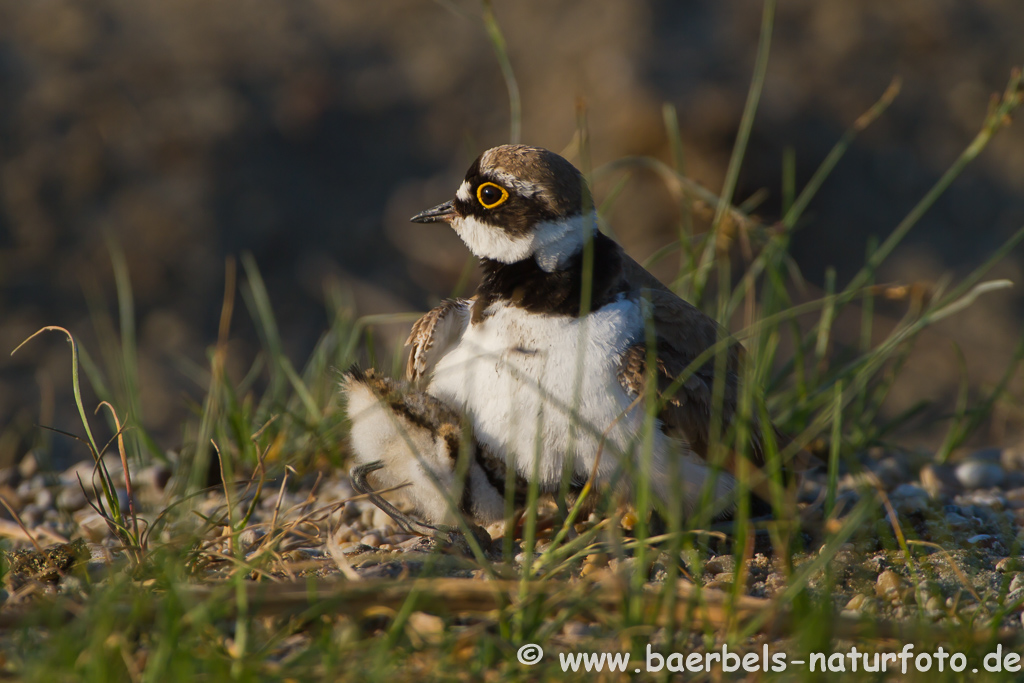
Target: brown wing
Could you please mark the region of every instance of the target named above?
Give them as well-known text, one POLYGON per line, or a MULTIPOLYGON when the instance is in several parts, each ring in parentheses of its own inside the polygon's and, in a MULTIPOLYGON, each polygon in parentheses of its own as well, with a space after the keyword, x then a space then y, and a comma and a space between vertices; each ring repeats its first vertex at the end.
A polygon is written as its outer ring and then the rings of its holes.
MULTIPOLYGON (((657 348, 654 355, 657 365, 657 390, 665 405, 659 416, 667 432, 685 440, 696 454, 706 459, 708 451, 716 358, 712 354, 676 387, 675 381, 686 373, 694 361, 721 340, 726 340, 724 366, 725 374, 721 409, 724 426, 728 426, 736 412, 739 388, 739 377, 744 354, 743 346, 730 336, 724 328, 691 304, 679 298, 632 259, 626 257, 623 264, 625 277, 643 288, 641 295, 649 299, 657 348)), ((641 342, 627 349, 621 360, 618 375, 620 383, 630 394, 638 396, 645 390, 648 379, 646 343, 641 342)), ((755 420, 751 427, 751 460, 757 468, 765 463, 762 426, 755 420)), ((791 473, 812 465, 806 452, 801 450, 785 467, 791 473)), ((780 449, 790 443, 787 438, 769 425, 780 449)), ((758 495, 766 499, 767 486, 754 486, 758 495)), ((735 470, 735 459, 732 455, 724 465, 729 470, 735 470)))
MULTIPOLYGON (((686 440, 694 452, 703 457, 707 456, 714 384, 715 357, 711 355, 695 369, 690 369, 691 364, 721 339, 729 339, 725 362, 724 392, 721 402, 722 417, 725 425, 730 423, 736 410, 739 365, 743 348, 707 316, 670 292, 658 290, 644 290, 643 296, 649 297, 652 307, 652 319, 657 347, 654 354, 659 397, 666 401, 660 416, 667 431, 686 440), (676 387, 676 381, 689 371, 688 376, 676 387)), ((621 360, 618 372, 619 381, 630 394, 639 395, 645 390, 648 379, 648 351, 646 342, 638 342, 625 351, 621 360)), ((760 434, 756 433, 753 451, 757 461, 761 460, 760 434)))
POLYGON ((414 383, 428 375, 441 357, 447 353, 463 334, 470 319, 470 310, 473 300, 457 299, 444 299, 444 301, 415 322, 404 345, 411 346, 406 368, 406 378, 414 383))

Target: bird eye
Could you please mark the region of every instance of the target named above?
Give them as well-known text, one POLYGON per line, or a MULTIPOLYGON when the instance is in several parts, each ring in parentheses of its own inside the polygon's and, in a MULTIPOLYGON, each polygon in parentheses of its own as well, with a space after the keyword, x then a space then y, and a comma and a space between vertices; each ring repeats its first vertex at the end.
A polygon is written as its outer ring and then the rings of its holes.
POLYGON ((492 209, 505 202, 509 198, 509 194, 503 187, 491 182, 485 182, 480 185, 477 190, 477 197, 481 205, 487 209, 492 209))

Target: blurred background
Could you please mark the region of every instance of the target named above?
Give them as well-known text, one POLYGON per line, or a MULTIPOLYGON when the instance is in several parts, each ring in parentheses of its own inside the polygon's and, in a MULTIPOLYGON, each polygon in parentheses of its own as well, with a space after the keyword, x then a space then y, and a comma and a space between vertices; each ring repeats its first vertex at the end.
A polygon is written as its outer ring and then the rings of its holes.
MULTIPOLYGON (((506 87, 475 0, 239 0, 229 3, 194 0, 34 0, 0 5, 0 468, 16 461, 35 437, 38 421, 76 432, 67 347, 55 334, 8 357, 16 345, 42 325, 65 325, 96 356, 104 325, 118 320, 110 243, 123 249, 134 293, 143 421, 164 448, 176 445, 188 404, 204 391, 187 368, 204 365, 217 332, 227 257, 250 251, 264 276, 290 358, 300 365, 329 321, 325 287, 343 291, 356 315, 427 309, 452 291, 471 268, 455 234, 435 226, 410 225, 408 216, 451 197, 468 164, 484 149, 508 140, 509 111, 506 87)), ((769 193, 757 213, 768 222, 778 219, 783 150, 793 149, 799 188, 845 130, 900 75, 903 91, 885 116, 861 136, 823 187, 793 241, 793 252, 810 285, 822 286, 826 267, 834 264, 841 287, 862 264, 870 236, 884 239, 970 141, 983 120, 990 94, 1003 89, 1012 66, 1024 64, 1024 4, 1017 0, 942 2, 934 0, 780 0, 765 88, 736 198, 742 200, 764 187, 769 193)), ((522 95, 523 141, 560 151, 570 146, 577 126, 577 102, 585 102, 594 166, 634 153, 670 158, 661 106, 670 102, 678 112, 688 175, 715 192, 720 189, 752 73, 762 7, 756 0, 494 0, 522 95)), ((881 281, 912 282, 966 274, 1024 223, 1024 126, 1017 125, 1002 134, 927 215, 883 268, 881 281)), ((954 343, 963 349, 972 388, 982 392, 1000 377, 1022 332, 1020 249, 994 273, 1018 281, 1016 291, 989 297, 926 337, 890 401, 893 412, 920 398, 952 398, 962 378, 954 343)), ((614 232, 634 257, 642 260, 677 236, 675 201, 656 178, 633 175, 609 217, 614 232)), ((251 359, 260 345, 241 303, 232 326, 232 358, 251 359)), ((981 441, 1006 439, 1007 421, 980 434, 981 441)), ((383 332, 385 342, 398 340, 399 328, 383 332)))

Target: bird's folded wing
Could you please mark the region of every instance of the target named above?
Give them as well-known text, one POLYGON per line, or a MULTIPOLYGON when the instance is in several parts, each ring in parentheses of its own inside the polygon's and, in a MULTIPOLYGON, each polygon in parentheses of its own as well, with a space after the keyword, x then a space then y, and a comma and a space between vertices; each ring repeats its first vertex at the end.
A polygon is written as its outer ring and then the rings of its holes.
MULTIPOLYGON (((702 457, 707 457, 712 410, 716 357, 712 349, 718 342, 725 357, 717 361, 724 370, 722 394, 718 408, 721 412, 723 428, 729 427, 736 410, 740 356, 743 348, 706 315, 668 291, 645 289, 639 294, 649 302, 649 320, 656 346, 650 355, 646 341, 637 342, 625 351, 620 362, 617 379, 632 396, 644 394, 650 378, 657 377, 657 396, 663 404, 659 416, 667 432, 686 441, 692 450, 702 457), (649 354, 656 364, 654 372, 648 370, 649 354)), ((757 462, 762 454, 760 433, 754 425, 755 436, 752 450, 757 462)))
POLYGON ((411 346, 406 368, 406 379, 415 382, 429 375, 436 363, 458 342, 468 325, 473 299, 452 299, 445 300, 415 322, 404 345, 411 346))
MULTIPOLYGON (((690 303, 678 297, 628 256, 624 265, 624 275, 642 287, 639 296, 649 302, 648 317, 656 344, 655 352, 656 372, 648 373, 648 354, 646 342, 640 342, 627 349, 621 360, 618 373, 619 382, 630 394, 638 396, 644 393, 649 377, 657 377, 658 398, 664 403, 658 415, 668 433, 684 440, 697 455, 708 457, 712 409, 721 410, 722 430, 728 429, 736 412, 739 393, 739 377, 745 349, 725 329, 690 303), (720 406, 712 406, 716 364, 725 369, 720 406), (726 356, 716 358, 716 353, 726 356)), ((751 435, 748 454, 754 466, 761 467, 765 464, 764 428, 755 416, 749 427, 751 435)), ((792 474, 818 465, 812 456, 802 449, 786 461, 784 470, 792 474)), ((789 445, 790 439, 768 424, 779 451, 789 445)), ((732 470, 735 466, 735 454, 731 454, 725 468, 732 470)))

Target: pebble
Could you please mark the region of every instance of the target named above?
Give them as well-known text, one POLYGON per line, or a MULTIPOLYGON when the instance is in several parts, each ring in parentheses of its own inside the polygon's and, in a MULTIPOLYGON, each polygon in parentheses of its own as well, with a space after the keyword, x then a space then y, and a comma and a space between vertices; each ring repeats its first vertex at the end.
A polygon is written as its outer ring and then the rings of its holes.
POLYGON ((37 526, 42 520, 43 510, 38 506, 33 503, 22 508, 19 513, 22 523, 31 528, 37 526))
POLYGON ((358 541, 358 535, 349 525, 341 525, 335 533, 334 538, 334 542, 341 544, 349 542, 354 542, 358 541))
POLYGON ((957 466, 955 472, 957 480, 967 489, 993 488, 1001 485, 1005 477, 1005 472, 999 464, 978 460, 969 460, 957 466))
POLYGON ((106 522, 100 515, 90 508, 86 508, 77 512, 74 516, 75 522, 89 541, 93 543, 99 543, 110 536, 110 529, 106 522))
POLYGON ((945 465, 930 463, 924 466, 920 472, 919 477, 922 487, 934 498, 952 495, 962 491, 963 487, 956 475, 955 468, 945 465))
POLYGON ((54 495, 46 488, 42 488, 37 491, 34 501, 35 505, 36 505, 43 509, 50 508, 53 503, 54 495))
POLYGON ((27 501, 34 499, 34 492, 41 484, 37 485, 34 481, 29 480, 25 480, 20 483, 15 491, 17 497, 17 501, 13 500, 9 501, 12 505, 18 506, 22 505, 27 501))
POLYGON ((1009 592, 1013 592, 1017 590, 1024 589, 1024 573, 1018 573, 1012 578, 1008 588, 1009 592))
POLYGON ((850 599, 845 606, 845 610, 859 611, 862 607, 867 597, 863 594, 857 594, 850 599))
POLYGON ((1007 471, 1024 470, 1024 448, 1016 447, 1010 447, 999 450, 999 462, 1007 471))
POLYGON ((892 600, 900 600, 902 590, 904 586, 904 581, 897 573, 891 570, 884 570, 878 577, 876 582, 875 591, 877 596, 892 600))
POLYGON ((946 512, 945 517, 946 523, 955 530, 963 530, 973 526, 972 522, 962 515, 955 512, 946 512))
POLYGON ((435 644, 440 643, 443 638, 445 628, 443 619, 437 616, 418 611, 410 614, 406 623, 406 628, 412 631, 413 633, 424 641, 435 644))
POLYGON ((1013 571, 1019 571, 1024 568, 1024 564, 1022 562, 1020 557, 1008 557, 1000 560, 996 563, 995 568, 996 571, 1002 573, 1007 573, 1013 571))
POLYGON ((967 539, 967 543, 974 546, 985 547, 990 547, 995 540, 995 537, 989 534, 977 534, 967 539))
POLYGON ((886 456, 877 462, 869 465, 870 468, 887 489, 891 489, 910 478, 905 466, 895 456, 886 456))
POLYGON ((1016 488, 1004 491, 1003 494, 1009 508, 1014 509, 1020 509, 1024 508, 1024 487, 1020 488, 1016 488))
POLYGON ((609 559, 607 554, 603 553, 594 553, 586 556, 584 563, 580 570, 581 576, 587 576, 608 566, 609 559))
POLYGON ((63 486, 57 497, 56 504, 58 508, 66 511, 73 512, 80 510, 86 507, 88 502, 85 494, 77 484, 74 486, 63 486))
POLYGON ((865 613, 873 613, 877 608, 877 604, 873 598, 864 594, 856 594, 847 602, 842 611, 843 616, 858 618, 865 613))
POLYGON ((991 491, 975 491, 956 497, 963 502, 981 510, 978 516, 986 516, 995 511, 1001 511, 1007 507, 1005 498, 998 493, 991 491))
POLYGON ((735 558, 731 555, 721 555, 710 558, 705 562, 704 569, 707 574, 716 575, 726 573, 731 573, 735 571, 735 558))
POLYGON ((730 585, 735 582, 735 574, 732 572, 723 572, 714 576, 713 581, 709 582, 709 586, 713 583, 723 585, 730 585))
POLYGON ((925 489, 911 484, 905 483, 900 485, 890 494, 890 498, 898 512, 905 514, 919 513, 925 511, 929 506, 929 497, 928 493, 925 489))
POLYGON ((30 479, 38 473, 39 468, 37 459, 34 453, 30 451, 24 456, 18 464, 17 470, 22 479, 30 479))
POLYGON ((156 463, 131 474, 132 478, 133 487, 139 487, 148 488, 157 493, 162 493, 169 482, 172 475, 172 471, 170 467, 163 463, 156 463))
POLYGON ((265 536, 265 532, 263 529, 251 527, 248 527, 242 531, 238 539, 239 546, 244 550, 246 550, 254 545, 259 540, 265 536))
MULTIPOLYGON (((520 566, 524 566, 531 561, 525 552, 519 552, 514 558, 514 562, 520 566)), ((538 554, 534 554, 533 557, 535 559, 540 556, 538 554)))

